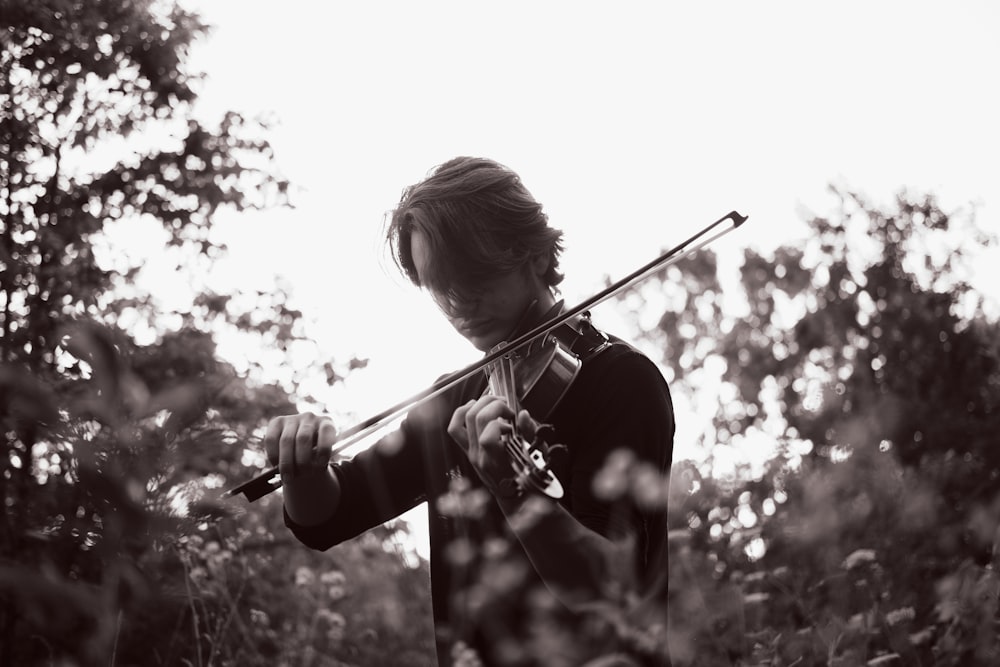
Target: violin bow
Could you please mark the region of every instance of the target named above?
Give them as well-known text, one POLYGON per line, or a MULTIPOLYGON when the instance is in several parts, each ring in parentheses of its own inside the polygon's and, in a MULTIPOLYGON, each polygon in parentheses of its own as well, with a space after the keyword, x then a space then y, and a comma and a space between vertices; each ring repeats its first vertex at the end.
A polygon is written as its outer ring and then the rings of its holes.
MULTIPOLYGON (((502 356, 513 352, 611 298, 621 291, 699 250, 742 225, 749 218, 733 210, 653 260, 573 307, 564 311, 514 339, 505 346, 486 355, 480 361, 443 377, 427 388, 340 433, 331 453, 331 457, 365 437, 387 422, 400 416, 416 405, 437 396, 490 365, 502 356)), ((251 503, 283 486, 278 467, 273 467, 223 493, 222 497, 227 498, 242 494, 251 503)))

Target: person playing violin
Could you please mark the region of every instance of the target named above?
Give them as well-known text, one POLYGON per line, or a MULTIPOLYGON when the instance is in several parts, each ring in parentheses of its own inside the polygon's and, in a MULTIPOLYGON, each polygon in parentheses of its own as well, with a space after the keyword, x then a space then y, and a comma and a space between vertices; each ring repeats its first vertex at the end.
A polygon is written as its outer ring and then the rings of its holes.
MULTIPOLYGON (((617 652, 631 657, 619 664, 666 663, 660 637, 605 637, 593 609, 624 599, 629 590, 661 610, 666 606, 666 505, 628 486, 639 477, 665 488, 671 462, 675 420, 668 386, 654 363, 627 343, 593 329, 587 321, 577 351, 584 363, 564 394, 546 415, 514 410, 506 400, 487 391, 486 373, 479 373, 411 409, 399 427, 351 459, 330 463, 336 433, 331 419, 309 413, 277 418, 269 423, 264 440, 269 459, 281 471, 286 525, 303 544, 322 551, 390 520, 425 501, 429 515, 432 606, 439 664, 526 665, 579 665, 593 657, 617 652), (565 490, 559 501, 512 483, 513 470, 504 442, 515 428, 531 440, 543 418, 552 448, 551 469, 565 490)), ((440 165, 423 181, 407 188, 388 222, 386 240, 396 264, 413 284, 427 291, 456 330, 483 353, 538 325, 560 309, 557 294, 562 237, 513 170, 488 159, 459 157, 440 165)))

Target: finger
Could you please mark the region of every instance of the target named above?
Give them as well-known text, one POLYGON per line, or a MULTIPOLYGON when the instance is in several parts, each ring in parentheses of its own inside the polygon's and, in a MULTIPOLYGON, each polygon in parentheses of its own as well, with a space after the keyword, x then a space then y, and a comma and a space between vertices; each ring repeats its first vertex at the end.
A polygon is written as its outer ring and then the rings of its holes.
POLYGON ((467 426, 480 437, 484 430, 493 422, 499 419, 512 420, 514 416, 513 410, 501 399, 487 396, 480 399, 472 409, 467 416, 467 426))
POLYGON ((472 423, 469 427, 469 437, 473 442, 468 451, 469 458, 481 472, 493 468, 506 460, 504 435, 513 432, 511 419, 513 414, 505 402, 491 396, 488 400, 479 400, 467 417, 467 422, 472 423))
POLYGON ((322 419, 318 427, 317 442, 315 453, 317 460, 325 463, 329 462, 333 445, 337 442, 337 431, 331 419, 322 419))
POLYGON ((469 446, 466 422, 467 415, 476 402, 475 400, 470 400, 465 404, 456 409, 452 416, 447 429, 448 433, 462 449, 467 451, 469 446))
POLYGON ((278 468, 282 476, 294 476, 296 471, 295 452, 295 440, 297 429, 297 420, 294 418, 284 418, 282 421, 282 427, 278 439, 278 468))
POLYGON ((465 413, 464 426, 466 445, 465 450, 471 461, 475 463, 479 461, 481 457, 479 450, 479 434, 481 429, 479 425, 479 416, 486 407, 498 400, 497 398, 490 395, 485 395, 474 401, 465 413))
POLYGON ((282 430, 285 418, 283 417, 277 417, 269 421, 264 437, 263 442, 269 463, 273 466, 279 463, 279 440, 282 430))
POLYGON ((478 448, 481 455, 484 456, 496 455, 505 449, 504 441, 504 437, 512 434, 514 430, 511 421, 503 417, 499 417, 492 420, 483 427, 478 435, 478 448))
POLYGON ((301 473, 306 468, 312 464, 315 458, 315 451, 317 443, 318 430, 315 420, 307 417, 299 421, 294 440, 294 450, 295 474, 301 473))

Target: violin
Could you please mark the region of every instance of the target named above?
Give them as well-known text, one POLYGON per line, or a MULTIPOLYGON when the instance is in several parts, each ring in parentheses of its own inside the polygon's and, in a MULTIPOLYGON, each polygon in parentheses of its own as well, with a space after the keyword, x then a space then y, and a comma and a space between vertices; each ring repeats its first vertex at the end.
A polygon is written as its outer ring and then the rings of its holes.
MULTIPOLYGON (((501 481, 501 488, 510 483, 514 488, 508 490, 521 493, 531 488, 535 488, 551 498, 558 499, 564 495, 562 485, 549 468, 550 452, 547 441, 548 432, 543 425, 539 426, 532 440, 528 441, 520 433, 517 424, 517 416, 520 411, 513 354, 505 353, 488 370, 488 391, 506 401, 514 413, 511 425, 511 432, 502 435, 501 440, 515 475, 513 479, 501 481)), ((502 342, 492 350, 503 350, 506 346, 506 342, 502 342)), ((568 389, 569 382, 563 382, 559 389, 568 389)), ((573 377, 579 368, 579 364, 573 364, 573 377)))
MULTIPOLYGON (((490 384, 489 390, 504 398, 516 413, 521 405, 535 417, 544 421, 568 390, 586 358, 601 351, 607 344, 607 338, 590 324, 588 313, 590 309, 656 272, 697 251, 743 224, 749 217, 731 211, 663 254, 572 308, 564 309, 558 304, 558 313, 510 341, 499 344, 478 362, 445 376, 424 390, 340 433, 331 455, 338 453, 417 405, 437 396, 478 372, 487 370, 490 384)), ((530 443, 514 431, 504 444, 514 470, 514 482, 521 491, 533 488, 555 499, 563 496, 562 486, 550 470, 549 449, 544 439, 552 431, 543 425, 530 443)), ((259 475, 225 492, 223 498, 243 494, 250 503, 282 487, 278 467, 272 467, 259 475)))
MULTIPOLYGON (((551 452, 555 451, 548 441, 553 431, 549 424, 539 424, 531 441, 520 435, 516 416, 523 406, 531 415, 545 421, 569 389, 585 361, 598 354, 610 345, 609 338, 590 323, 589 312, 580 317, 562 324, 551 332, 533 340, 519 351, 512 351, 506 341, 500 343, 490 351, 501 355, 486 368, 488 392, 505 400, 515 414, 511 432, 501 437, 515 476, 505 481, 512 485, 511 492, 521 493, 533 489, 557 500, 564 495, 562 485, 549 468, 551 452)), ((562 310, 561 301, 552 310, 562 310)))

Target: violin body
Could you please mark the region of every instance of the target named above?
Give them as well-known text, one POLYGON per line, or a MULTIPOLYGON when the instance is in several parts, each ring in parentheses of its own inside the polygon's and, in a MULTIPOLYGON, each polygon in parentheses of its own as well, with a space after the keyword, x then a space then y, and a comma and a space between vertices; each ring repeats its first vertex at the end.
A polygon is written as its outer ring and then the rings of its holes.
MULTIPOLYGON (((609 346, 608 337, 591 325, 588 315, 568 321, 551 332, 532 341, 529 345, 507 351, 508 342, 501 342, 490 353, 501 355, 487 367, 488 382, 487 391, 504 399, 515 413, 524 407, 535 419, 546 420, 568 391, 583 365, 584 361, 609 346)), ((515 422, 511 433, 505 435, 503 443, 508 453, 514 474, 512 492, 521 493, 533 489, 557 500, 564 495, 563 487, 549 467, 553 448, 547 441, 553 430, 545 424, 540 425, 530 441, 519 433, 515 422)))
MULTIPOLYGON (((565 393, 580 367, 579 359, 561 349, 557 341, 552 341, 542 349, 536 349, 533 354, 520 355, 513 351, 502 354, 486 370, 488 379, 487 392, 504 399, 514 412, 510 433, 503 434, 501 441, 507 453, 514 476, 500 482, 500 489, 506 494, 517 495, 535 489, 554 499, 560 499, 564 494, 562 485, 550 469, 550 449, 544 437, 551 429, 540 425, 530 441, 520 433, 517 424, 517 415, 522 407, 522 399, 532 395, 537 403, 544 399, 550 402, 543 404, 546 413, 550 412, 565 393)), ((500 342, 491 352, 498 352, 507 347, 507 342, 500 342)))
POLYGON ((542 420, 548 419, 555 407, 563 398, 582 367, 582 360, 551 336, 545 337, 535 349, 530 349, 524 354, 512 353, 515 368, 514 377, 514 391, 521 405, 531 413, 533 417, 542 420))

